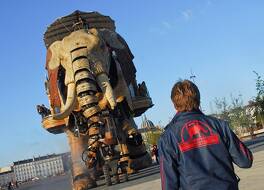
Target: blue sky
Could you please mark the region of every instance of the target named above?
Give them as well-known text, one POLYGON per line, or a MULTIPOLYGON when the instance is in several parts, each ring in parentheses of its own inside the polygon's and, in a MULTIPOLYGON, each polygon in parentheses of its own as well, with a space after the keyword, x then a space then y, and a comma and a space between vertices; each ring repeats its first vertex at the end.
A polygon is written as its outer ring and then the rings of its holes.
MULTIPOLYGON (((173 84, 180 78, 189 78, 191 71, 196 75, 195 81, 201 92, 202 109, 207 113, 211 112, 210 103, 217 97, 225 97, 229 98, 231 93, 235 96, 242 94, 245 103, 255 95, 255 76, 252 71, 255 70, 262 74, 264 69, 264 18, 264 1, 232 0, 224 0, 220 1, 212 0, 169 0, 165 1, 141 0, 92 0, 58 0, 54 1, 50 0, 41 1, 37 0, 25 1, 3 0, 0 7, 0 54, 1 60, 0 79, 1 83, 0 114, 1 124, 0 153, 0 167, 17 160, 55 152, 63 152, 69 149, 64 135, 52 135, 41 128, 40 118, 35 109, 36 104, 48 103, 44 88, 45 71, 44 67, 46 50, 43 41, 43 35, 47 26, 57 18, 68 14, 77 9, 84 11, 98 11, 103 14, 111 16, 116 22, 117 31, 125 38, 135 56, 134 62, 136 66, 138 83, 145 79, 155 106, 145 114, 155 123, 161 122, 164 126, 174 114, 174 110, 170 101, 170 91, 173 84)), ((136 122, 140 124, 140 117, 136 122)))

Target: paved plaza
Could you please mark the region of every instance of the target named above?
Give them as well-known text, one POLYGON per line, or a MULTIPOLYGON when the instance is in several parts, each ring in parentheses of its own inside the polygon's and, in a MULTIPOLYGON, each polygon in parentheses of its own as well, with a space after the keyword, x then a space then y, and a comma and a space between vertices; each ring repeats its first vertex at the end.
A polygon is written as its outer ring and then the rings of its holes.
MULTIPOLYGON (((248 169, 243 169, 236 167, 235 169, 238 176, 239 176, 241 180, 239 184, 240 190, 263 190, 264 188, 264 150, 254 153, 254 162, 252 168, 248 169)), ((133 189, 147 190, 151 189, 152 190, 157 190, 161 189, 161 183, 160 179, 156 179, 156 180, 149 181, 142 184, 137 185, 129 187, 127 187, 123 190, 135 190, 133 189)))
POLYGON ((264 150, 254 153, 254 160, 252 168, 248 169, 242 169, 237 167, 235 168, 236 170, 237 175, 239 176, 241 180, 239 184, 240 189, 243 190, 263 190, 264 188, 264 150))
MULTIPOLYGON (((237 174, 241 180, 239 184, 241 190, 264 190, 264 142, 261 138, 261 141, 252 144, 248 144, 254 155, 254 160, 252 168, 248 169, 243 169, 236 167, 235 168, 237 174)), ((158 164, 153 166, 142 170, 136 174, 131 175, 128 182, 124 182, 120 184, 111 186, 110 187, 106 187, 103 180, 99 181, 98 186, 95 190, 136 190, 134 189, 143 190, 160 190, 161 186, 159 170, 158 164)), ((70 180, 69 175, 64 175, 66 176, 61 176, 53 178, 40 180, 29 184, 26 184, 20 187, 19 190, 71 190, 70 180)))

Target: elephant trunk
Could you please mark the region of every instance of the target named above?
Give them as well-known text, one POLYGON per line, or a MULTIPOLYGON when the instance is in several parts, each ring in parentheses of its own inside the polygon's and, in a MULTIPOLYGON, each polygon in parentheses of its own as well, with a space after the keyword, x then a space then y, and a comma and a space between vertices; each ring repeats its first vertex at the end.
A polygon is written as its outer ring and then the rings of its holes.
POLYGON ((88 120, 88 133, 89 137, 88 144, 88 150, 89 148, 88 157, 90 158, 87 162, 88 167, 93 167, 96 159, 96 153, 99 146, 99 128, 103 121, 100 115, 101 110, 98 104, 98 99, 95 95, 97 92, 96 80, 90 68, 89 62, 87 56, 87 51, 86 47, 80 47, 71 51, 72 63, 74 74, 74 78, 76 86, 77 98, 79 104, 83 112, 83 114, 88 120))
POLYGON ((74 74, 74 78, 76 86, 77 98, 79 104, 83 111, 83 115, 88 119, 95 115, 101 111, 99 106, 98 105, 98 98, 94 95, 96 94, 98 90, 97 91, 96 81, 92 72, 91 71, 88 59, 86 55, 87 51, 86 47, 77 48, 71 51, 73 70, 74 74))
POLYGON ((76 99, 75 84, 76 83, 70 83, 69 85, 68 83, 67 90, 67 97, 66 102, 63 108, 60 113, 55 113, 57 114, 53 115, 53 118, 57 120, 63 119, 69 116, 72 111, 74 108, 76 99))

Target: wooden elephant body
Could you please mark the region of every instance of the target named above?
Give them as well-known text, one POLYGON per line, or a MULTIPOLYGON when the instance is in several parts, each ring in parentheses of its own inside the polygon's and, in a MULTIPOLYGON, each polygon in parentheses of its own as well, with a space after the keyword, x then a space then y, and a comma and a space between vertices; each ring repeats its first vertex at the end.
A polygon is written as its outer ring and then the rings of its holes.
POLYGON ((96 20, 105 17, 97 13, 85 13, 77 11, 70 15, 62 18, 50 26, 45 34, 45 41, 47 48, 46 68, 48 73, 47 81, 45 83, 47 93, 50 105, 50 113, 47 117, 43 117, 42 123, 44 128, 53 133, 57 133, 66 132, 71 150, 72 162, 73 186, 76 189, 87 189, 96 185, 96 168, 101 159, 105 163, 114 159, 118 159, 120 163, 127 162, 126 169, 128 172, 149 166, 151 161, 133 118, 140 115, 153 105, 146 88, 145 83, 138 86, 136 79, 136 70, 132 61, 134 57, 124 39, 112 29, 108 27, 91 27, 91 19, 88 15, 97 15, 96 20), (65 27, 70 18, 72 19, 76 17, 78 22, 73 25, 72 31, 63 33, 56 24, 65 22, 65 27), (56 30, 60 33, 56 35, 56 30))

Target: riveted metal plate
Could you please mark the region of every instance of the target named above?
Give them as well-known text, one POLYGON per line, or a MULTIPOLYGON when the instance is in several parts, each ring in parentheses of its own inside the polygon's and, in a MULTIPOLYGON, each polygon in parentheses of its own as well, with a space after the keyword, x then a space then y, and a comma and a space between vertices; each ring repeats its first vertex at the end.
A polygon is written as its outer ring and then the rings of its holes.
POLYGON ((78 98, 78 101, 81 106, 90 104, 94 103, 98 103, 98 98, 96 96, 92 96, 88 95, 80 98, 78 98))
POLYGON ((89 108, 84 111, 83 114, 86 118, 88 118, 96 114, 97 113, 99 113, 101 111, 99 107, 100 106, 96 106, 89 108))
POLYGON ((80 71, 75 74, 75 81, 78 81, 84 79, 94 80, 95 82, 95 79, 92 73, 87 70, 82 70, 84 71, 80 71))
POLYGON ((75 60, 79 58, 80 57, 87 57, 87 48, 85 47, 78 47, 80 48, 76 48, 76 49, 71 51, 71 56, 72 60, 75 60))
POLYGON ((93 91, 96 92, 97 90, 96 86, 94 85, 96 84, 85 82, 78 84, 76 88, 77 93, 78 95, 83 92, 89 91, 93 91))
POLYGON ((73 68, 74 72, 75 72, 82 69, 88 69, 89 71, 90 68, 88 59, 82 58, 84 59, 79 59, 74 62, 73 64, 73 68))

